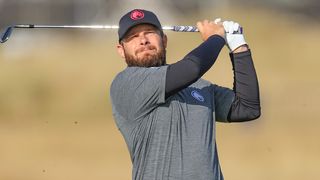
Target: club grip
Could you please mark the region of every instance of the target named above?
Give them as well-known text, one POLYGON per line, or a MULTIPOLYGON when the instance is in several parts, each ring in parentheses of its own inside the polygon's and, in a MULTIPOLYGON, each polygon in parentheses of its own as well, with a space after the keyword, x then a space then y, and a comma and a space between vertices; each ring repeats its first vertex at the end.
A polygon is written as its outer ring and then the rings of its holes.
POLYGON ((174 26, 174 31, 181 32, 199 32, 199 30, 194 26, 174 26))
MULTIPOLYGON (((196 28, 198 27, 192 26, 174 26, 173 29, 173 31, 182 32, 198 32, 200 31, 196 28)), ((243 29, 244 28, 240 27, 237 32, 236 30, 233 34, 241 34, 243 33, 243 29)))

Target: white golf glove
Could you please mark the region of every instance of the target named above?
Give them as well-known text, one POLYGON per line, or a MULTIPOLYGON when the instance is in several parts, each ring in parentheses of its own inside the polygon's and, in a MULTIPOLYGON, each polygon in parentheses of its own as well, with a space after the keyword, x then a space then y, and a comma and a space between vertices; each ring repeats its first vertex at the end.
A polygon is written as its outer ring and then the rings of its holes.
POLYGON ((244 36, 241 31, 241 34, 237 33, 235 33, 233 32, 240 31, 240 27, 241 28, 239 24, 235 22, 231 21, 224 21, 223 24, 226 34, 225 33, 227 44, 228 47, 231 52, 233 51, 242 45, 248 44, 245 41, 244 36))

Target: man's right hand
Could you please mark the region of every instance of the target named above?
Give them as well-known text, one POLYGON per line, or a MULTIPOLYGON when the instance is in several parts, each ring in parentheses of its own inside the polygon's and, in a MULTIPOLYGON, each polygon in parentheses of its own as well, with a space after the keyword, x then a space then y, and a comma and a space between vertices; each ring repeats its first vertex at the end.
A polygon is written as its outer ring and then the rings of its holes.
POLYGON ((225 38, 225 32, 224 27, 221 22, 219 22, 215 23, 214 21, 205 20, 197 22, 197 27, 199 31, 201 34, 202 39, 205 41, 211 36, 214 35, 218 35, 224 38, 225 38))

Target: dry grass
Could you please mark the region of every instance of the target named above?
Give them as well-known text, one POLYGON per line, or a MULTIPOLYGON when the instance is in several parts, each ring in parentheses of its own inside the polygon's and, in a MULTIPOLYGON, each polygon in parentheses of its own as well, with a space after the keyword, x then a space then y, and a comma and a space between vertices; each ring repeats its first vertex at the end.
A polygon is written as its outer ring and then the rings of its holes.
MULTIPOLYGON (((16 31, 11 40, 0 46, 0 173, 0 179, 9 180, 38 180, 105 179, 126 180, 131 178, 131 165, 126 146, 112 119, 108 90, 113 77, 126 65, 117 55, 114 46, 116 42, 115 33, 98 31, 89 36, 82 32, 70 31, 64 34, 53 31, 44 31, 52 37, 43 37, 39 34, 45 30, 28 31, 28 36, 34 37, 41 36, 35 39, 20 39, 21 31, 16 31)), ((245 28, 245 33, 253 53, 260 83, 263 113, 259 121, 240 124, 217 124, 217 140, 221 164, 226 179, 267 180, 286 179, 290 180, 307 179, 319 179, 320 175, 318 171, 320 144, 316 137, 319 136, 319 96, 320 84, 318 68, 320 64, 316 54, 320 40, 320 27, 296 18, 270 11, 238 10, 230 14, 222 10, 215 13, 241 22, 245 28)), ((169 32, 168 62, 173 62, 179 59, 200 42, 199 35, 169 32)), ((205 78, 224 86, 232 87, 232 72, 226 49, 224 49, 213 69, 205 75, 205 78)), ((198 16, 209 17, 209 13, 198 16)))

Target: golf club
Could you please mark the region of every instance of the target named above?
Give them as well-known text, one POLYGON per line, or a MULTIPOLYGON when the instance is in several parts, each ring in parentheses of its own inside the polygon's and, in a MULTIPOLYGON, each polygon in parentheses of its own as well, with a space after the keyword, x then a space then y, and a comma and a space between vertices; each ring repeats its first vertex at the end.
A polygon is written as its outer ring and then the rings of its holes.
MULTIPOLYGON (((0 43, 3 43, 7 41, 10 37, 14 28, 62 28, 81 29, 118 29, 119 27, 115 25, 43 25, 25 24, 20 24, 18 25, 8 26, 5 30, 1 35, 0 43)), ((163 26, 162 29, 165 30, 170 30, 178 32, 199 32, 199 30, 194 26, 163 26)), ((243 33, 242 32, 243 30, 241 26, 238 31, 235 32, 235 34, 243 33)))

